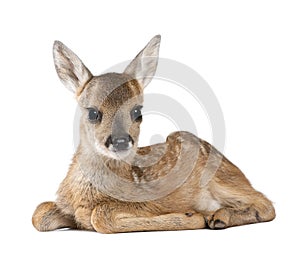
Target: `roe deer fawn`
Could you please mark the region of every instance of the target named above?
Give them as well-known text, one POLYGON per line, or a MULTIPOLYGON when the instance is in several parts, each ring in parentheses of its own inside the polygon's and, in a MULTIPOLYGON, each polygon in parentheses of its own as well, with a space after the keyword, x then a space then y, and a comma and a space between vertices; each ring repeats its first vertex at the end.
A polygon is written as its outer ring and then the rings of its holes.
POLYGON ((62 83, 75 94, 82 113, 80 121, 80 142, 67 175, 60 185, 55 202, 43 202, 36 209, 32 218, 33 226, 40 231, 49 231, 61 228, 69 228, 96 231, 103 233, 112 233, 136 231, 171 230, 199 229, 204 228, 219 229, 246 224, 269 221, 275 219, 275 211, 271 202, 261 193, 255 190, 241 171, 212 146, 190 133, 181 131, 172 133, 167 137, 166 142, 145 147, 138 147, 138 136, 142 119, 143 89, 150 82, 156 71, 161 36, 156 35, 127 67, 123 73, 108 73, 95 77, 74 53, 59 41, 55 41, 53 51, 56 70, 62 83))

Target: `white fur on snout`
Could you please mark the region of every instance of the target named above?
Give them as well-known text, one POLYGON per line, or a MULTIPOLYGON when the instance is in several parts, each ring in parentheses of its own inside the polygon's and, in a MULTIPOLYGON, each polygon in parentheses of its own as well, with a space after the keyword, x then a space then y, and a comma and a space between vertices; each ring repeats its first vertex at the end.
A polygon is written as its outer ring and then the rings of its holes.
POLYGON ((109 151, 113 152, 113 145, 111 143, 108 148, 109 150, 109 151))
POLYGON ((98 153, 105 156, 115 159, 118 159, 118 156, 113 152, 109 149, 104 148, 96 139, 95 142, 95 147, 98 153))

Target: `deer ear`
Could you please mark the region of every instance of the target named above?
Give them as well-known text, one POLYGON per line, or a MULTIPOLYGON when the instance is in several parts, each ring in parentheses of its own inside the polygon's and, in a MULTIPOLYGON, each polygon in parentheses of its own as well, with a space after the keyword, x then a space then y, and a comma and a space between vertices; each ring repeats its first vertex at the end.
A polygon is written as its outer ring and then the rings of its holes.
POLYGON ((75 53, 74 53, 62 43, 58 41, 55 41, 53 47, 53 56, 56 70, 59 77, 62 82, 68 89, 74 93, 80 88, 86 85, 86 84, 92 77, 91 73, 85 66, 75 53))
POLYGON ((142 86, 145 87, 149 84, 152 79, 156 71, 157 65, 158 64, 159 48, 161 39, 161 35, 156 35, 158 36, 153 37, 143 50, 139 53, 127 67, 124 72, 126 74, 130 75, 134 78, 137 79, 142 86))

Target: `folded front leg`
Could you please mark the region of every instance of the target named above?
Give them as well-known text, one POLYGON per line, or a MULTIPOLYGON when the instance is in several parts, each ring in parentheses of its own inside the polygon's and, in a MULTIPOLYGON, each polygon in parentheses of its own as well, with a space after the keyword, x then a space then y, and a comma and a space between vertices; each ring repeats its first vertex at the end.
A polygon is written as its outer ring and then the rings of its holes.
POLYGON ((110 204, 100 205, 95 208, 92 213, 91 222, 94 228, 97 232, 106 233, 118 233, 122 232, 145 231, 180 230, 184 230, 197 229, 206 228, 205 220, 202 214, 198 213, 174 213, 159 215, 155 215, 148 213, 143 212, 139 213, 135 210, 131 212, 127 209, 123 209, 119 206, 113 203, 109 203, 110 204), (112 204, 115 206, 110 206, 112 204))
POLYGON ((32 222, 35 228, 39 231, 50 231, 55 230, 61 228, 77 228, 76 224, 72 217, 63 214, 61 211, 54 202, 44 202, 39 205, 36 209, 34 213, 32 218, 32 222))

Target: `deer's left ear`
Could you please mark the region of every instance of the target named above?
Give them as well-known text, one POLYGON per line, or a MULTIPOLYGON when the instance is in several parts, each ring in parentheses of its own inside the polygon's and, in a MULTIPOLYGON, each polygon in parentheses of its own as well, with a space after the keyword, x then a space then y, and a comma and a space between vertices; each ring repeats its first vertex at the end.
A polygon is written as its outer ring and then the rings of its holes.
POLYGON ((153 37, 143 50, 138 54, 135 58, 127 67, 124 72, 126 74, 130 75, 134 78, 137 79, 140 84, 144 87, 146 87, 150 82, 155 74, 158 62, 159 52, 159 48, 161 39, 161 35, 155 35, 157 36, 153 37))

